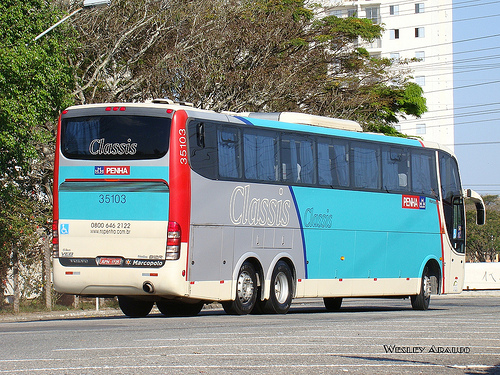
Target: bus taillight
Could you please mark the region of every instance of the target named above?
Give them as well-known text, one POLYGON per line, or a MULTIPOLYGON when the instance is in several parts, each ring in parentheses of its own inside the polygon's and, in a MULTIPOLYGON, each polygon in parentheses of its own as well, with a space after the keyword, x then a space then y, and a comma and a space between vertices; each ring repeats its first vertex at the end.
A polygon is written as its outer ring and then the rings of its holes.
POLYGON ((180 225, 176 222, 170 221, 168 224, 167 236, 166 257, 167 260, 175 260, 179 259, 180 254, 181 236, 181 230, 180 225))
POLYGON ((54 258, 58 258, 59 256, 59 247, 58 228, 58 221, 54 221, 52 224, 52 236, 53 252, 53 256, 54 258))

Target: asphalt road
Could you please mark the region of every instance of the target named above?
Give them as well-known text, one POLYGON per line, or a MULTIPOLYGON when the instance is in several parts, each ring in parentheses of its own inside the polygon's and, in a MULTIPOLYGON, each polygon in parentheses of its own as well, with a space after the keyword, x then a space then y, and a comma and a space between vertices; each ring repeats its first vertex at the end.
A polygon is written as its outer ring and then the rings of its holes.
POLYGON ((219 308, 204 309, 196 318, 166 318, 154 312, 148 318, 132 319, 113 313, 99 317, 72 317, 16 322, 0 321, 0 374, 249 374, 500 374, 500 305, 498 296, 466 296, 457 297, 433 297, 429 311, 413 311, 408 300, 372 299, 347 299, 339 312, 329 313, 323 308, 321 300, 297 300, 287 315, 266 315, 228 316, 219 308))

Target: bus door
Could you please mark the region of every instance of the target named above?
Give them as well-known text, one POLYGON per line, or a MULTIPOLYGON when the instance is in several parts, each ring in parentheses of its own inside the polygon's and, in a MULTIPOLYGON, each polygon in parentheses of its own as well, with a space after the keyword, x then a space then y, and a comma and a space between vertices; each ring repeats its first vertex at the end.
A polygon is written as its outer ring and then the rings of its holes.
POLYGON ((444 262, 444 293, 459 293, 462 291, 465 265, 465 217, 463 193, 461 187, 457 162, 452 156, 440 151, 439 158, 443 213, 445 224, 446 234, 442 234, 444 262))
POLYGON ((464 202, 462 197, 458 196, 452 198, 450 205, 444 203, 449 207, 445 207, 445 218, 449 242, 451 245, 451 251, 445 251, 445 292, 452 293, 461 293, 463 286, 465 259, 465 223, 464 202))

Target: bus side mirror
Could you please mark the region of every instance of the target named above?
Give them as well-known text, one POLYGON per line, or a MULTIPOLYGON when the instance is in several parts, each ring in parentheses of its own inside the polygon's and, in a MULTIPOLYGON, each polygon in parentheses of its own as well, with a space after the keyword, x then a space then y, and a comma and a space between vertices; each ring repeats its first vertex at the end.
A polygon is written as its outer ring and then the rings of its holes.
POLYGON ((475 204, 477 213, 476 220, 477 225, 485 225, 486 215, 484 202, 482 198, 478 193, 473 190, 469 189, 468 188, 465 192, 464 196, 471 199, 475 204))

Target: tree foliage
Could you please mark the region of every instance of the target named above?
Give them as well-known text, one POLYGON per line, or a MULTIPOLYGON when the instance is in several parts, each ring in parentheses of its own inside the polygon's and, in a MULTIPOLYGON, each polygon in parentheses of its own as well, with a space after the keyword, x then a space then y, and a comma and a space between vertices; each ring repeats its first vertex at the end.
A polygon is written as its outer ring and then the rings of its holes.
POLYGON ((70 102, 69 90, 73 87, 71 68, 65 56, 68 52, 68 39, 55 31, 48 38, 33 42, 36 35, 58 20, 60 13, 50 7, 42 0, 5 0, 0 3, 0 175, 6 175, 10 178, 16 178, 30 170, 30 160, 38 156, 36 146, 49 141, 52 135, 45 124, 57 118, 59 109, 70 102))
POLYGON ((61 18, 62 13, 43 0, 3 0, 0 4, 0 205, 1 209, 0 222, 0 286, 14 254, 23 262, 33 258, 30 254, 41 233, 36 229, 47 225, 47 219, 50 213, 50 185, 55 123, 60 110, 71 103, 71 92, 74 86, 72 68, 68 61, 73 45, 71 31, 63 26, 59 30, 55 30, 47 37, 34 41, 35 37, 61 18))
POLYGON ((475 206, 471 204, 467 206, 467 260, 475 262, 493 261, 500 252, 500 201, 497 195, 488 195, 483 197, 486 208, 486 222, 482 227, 475 224, 475 206))
POLYGON ((382 27, 366 19, 327 17, 318 19, 303 0, 258 0, 234 1, 220 0, 174 1, 152 0, 116 0, 111 7, 88 12, 78 20, 77 27, 81 45, 76 60, 78 87, 75 93, 81 103, 124 101, 141 101, 158 97, 168 97, 175 100, 191 102, 198 107, 216 110, 239 111, 296 111, 358 120, 369 130, 390 130, 390 124, 397 122, 397 115, 421 115, 426 109, 421 89, 408 81, 408 70, 393 67, 390 59, 372 57, 358 45, 358 41, 370 42, 382 35, 382 27))

